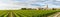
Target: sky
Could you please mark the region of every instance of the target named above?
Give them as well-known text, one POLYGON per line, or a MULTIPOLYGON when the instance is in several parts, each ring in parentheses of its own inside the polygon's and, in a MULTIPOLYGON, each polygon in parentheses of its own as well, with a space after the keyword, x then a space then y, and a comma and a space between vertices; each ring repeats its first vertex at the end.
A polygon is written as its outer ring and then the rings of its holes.
POLYGON ((25 8, 34 8, 41 7, 45 8, 45 7, 48 3, 48 7, 51 8, 60 8, 60 0, 0 0, 0 9, 14 9, 25 8))

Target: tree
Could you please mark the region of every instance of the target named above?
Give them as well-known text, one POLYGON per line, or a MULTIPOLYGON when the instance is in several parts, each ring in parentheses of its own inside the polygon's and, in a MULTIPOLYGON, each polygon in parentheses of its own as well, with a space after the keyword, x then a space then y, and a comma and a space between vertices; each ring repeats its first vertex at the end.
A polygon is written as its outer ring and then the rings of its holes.
POLYGON ((26 10, 26 8, 21 8, 21 10, 26 10))
POLYGON ((56 10, 56 8, 52 8, 52 10, 56 10))

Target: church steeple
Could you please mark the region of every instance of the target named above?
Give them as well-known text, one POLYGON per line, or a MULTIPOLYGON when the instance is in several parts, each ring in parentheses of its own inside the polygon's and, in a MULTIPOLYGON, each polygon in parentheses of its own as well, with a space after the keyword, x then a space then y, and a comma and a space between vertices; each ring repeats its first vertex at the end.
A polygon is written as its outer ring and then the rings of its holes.
POLYGON ((48 5, 46 5, 46 8, 48 8, 48 5))
POLYGON ((48 9, 48 3, 45 8, 46 9, 48 9))
POLYGON ((45 6, 46 10, 48 7, 48 3, 44 3, 46 4, 45 6))

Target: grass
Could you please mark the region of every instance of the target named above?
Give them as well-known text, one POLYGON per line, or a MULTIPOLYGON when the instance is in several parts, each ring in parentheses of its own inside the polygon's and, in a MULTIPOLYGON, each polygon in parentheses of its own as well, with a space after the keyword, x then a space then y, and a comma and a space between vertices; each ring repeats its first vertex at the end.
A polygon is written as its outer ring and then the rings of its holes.
POLYGON ((14 12, 20 16, 31 17, 43 17, 44 16, 45 17, 46 16, 54 13, 58 11, 55 10, 18 10, 14 12))
POLYGON ((46 17, 50 15, 56 13, 54 12, 59 12, 59 10, 0 10, 0 16, 4 16, 7 17, 8 16, 8 12, 13 12, 13 16, 14 15, 17 17, 46 17))

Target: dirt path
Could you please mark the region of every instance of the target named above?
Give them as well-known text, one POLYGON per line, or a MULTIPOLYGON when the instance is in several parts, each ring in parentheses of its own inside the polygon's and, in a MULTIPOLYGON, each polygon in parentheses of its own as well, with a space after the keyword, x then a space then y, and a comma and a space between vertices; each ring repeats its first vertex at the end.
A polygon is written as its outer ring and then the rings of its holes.
POLYGON ((9 12, 8 17, 15 17, 13 13, 14 12, 9 12))
POLYGON ((47 17, 60 17, 60 12, 58 12, 49 16, 47 17))

